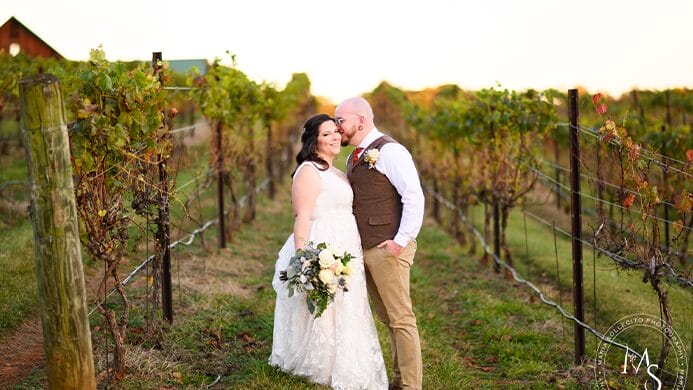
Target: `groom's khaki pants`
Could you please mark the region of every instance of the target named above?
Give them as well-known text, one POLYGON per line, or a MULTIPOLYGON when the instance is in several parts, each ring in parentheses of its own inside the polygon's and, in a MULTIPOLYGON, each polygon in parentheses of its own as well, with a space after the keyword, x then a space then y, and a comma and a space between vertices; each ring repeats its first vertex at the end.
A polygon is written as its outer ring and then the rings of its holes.
POLYGON ((384 248, 373 247, 364 251, 364 261, 365 265, 368 291, 379 319, 388 326, 390 333, 394 363, 394 373, 392 383, 405 389, 422 389, 422 362, 419 335, 410 297, 409 285, 410 279, 410 270, 416 250, 416 241, 412 240, 404 249, 399 257, 394 257, 384 248))

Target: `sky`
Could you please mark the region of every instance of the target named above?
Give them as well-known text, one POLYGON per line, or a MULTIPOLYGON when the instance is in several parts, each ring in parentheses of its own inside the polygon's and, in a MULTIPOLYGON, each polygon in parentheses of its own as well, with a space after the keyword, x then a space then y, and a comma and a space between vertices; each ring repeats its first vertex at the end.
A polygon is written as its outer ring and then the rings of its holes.
POLYGON ((295 72, 307 72, 312 84, 312 93, 336 102, 371 91, 383 80, 403 89, 416 90, 446 84, 456 84, 465 89, 489 88, 499 84, 508 89, 584 88, 617 96, 633 88, 656 89, 693 86, 693 0, 577 0, 424 0, 414 1, 354 0, 338 2, 329 0, 165 1, 0 0, 0 24, 13 15, 65 57, 76 60, 86 60, 91 48, 102 46, 109 60, 150 60, 152 51, 162 51, 164 59, 225 58, 224 63, 229 64, 227 50, 236 55, 237 66, 253 80, 271 82, 282 88, 295 72))

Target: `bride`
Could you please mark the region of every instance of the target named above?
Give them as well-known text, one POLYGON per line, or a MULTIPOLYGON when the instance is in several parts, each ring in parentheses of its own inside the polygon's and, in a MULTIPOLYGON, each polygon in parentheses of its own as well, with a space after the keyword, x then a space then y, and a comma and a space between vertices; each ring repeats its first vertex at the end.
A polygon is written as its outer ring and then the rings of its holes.
POLYGON ((284 371, 336 389, 387 389, 388 385, 385 367, 367 295, 361 244, 352 210, 353 194, 346 175, 331 164, 340 151, 341 139, 333 118, 325 114, 316 114, 306 121, 301 138, 302 147, 296 158, 298 165, 293 175, 292 202, 296 217, 293 232, 279 252, 272 283, 277 294, 275 310, 272 352, 269 363, 284 371), (288 296, 287 284, 279 280, 279 273, 287 268, 290 259, 298 249, 302 249, 311 241, 316 244, 324 242, 343 249, 355 256, 351 261, 352 271, 348 292, 340 291, 321 316, 316 318, 310 313, 303 295, 288 296))

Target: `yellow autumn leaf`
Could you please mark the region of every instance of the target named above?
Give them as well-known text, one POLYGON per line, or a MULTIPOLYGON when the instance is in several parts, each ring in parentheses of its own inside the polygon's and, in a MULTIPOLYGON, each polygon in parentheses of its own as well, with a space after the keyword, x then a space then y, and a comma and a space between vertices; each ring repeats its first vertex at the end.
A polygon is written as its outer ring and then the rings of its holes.
POLYGON ((106 215, 106 211, 102 209, 103 210, 99 210, 98 212, 98 216, 100 217, 104 217, 106 215))
POLYGON ((87 110, 81 109, 80 109, 77 111, 77 115, 79 119, 84 119, 89 117, 90 115, 90 114, 87 110))

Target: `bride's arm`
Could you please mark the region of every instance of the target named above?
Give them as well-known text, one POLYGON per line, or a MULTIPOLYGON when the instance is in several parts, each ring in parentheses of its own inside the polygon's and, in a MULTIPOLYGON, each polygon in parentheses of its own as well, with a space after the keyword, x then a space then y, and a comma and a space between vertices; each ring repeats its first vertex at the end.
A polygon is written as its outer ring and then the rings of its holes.
POLYGON ((301 169, 294 178, 292 186, 292 203, 295 215, 294 232, 294 243, 296 249, 304 249, 307 242, 310 219, 314 209, 317 197, 320 191, 320 177, 315 168, 311 167, 306 169, 301 169))

